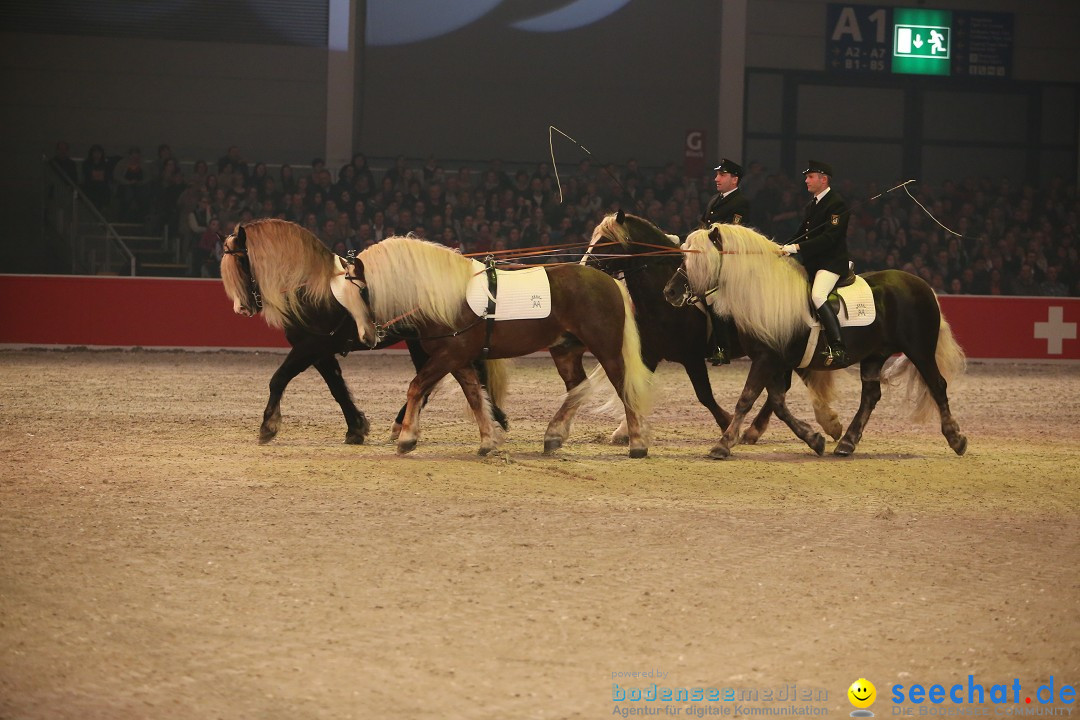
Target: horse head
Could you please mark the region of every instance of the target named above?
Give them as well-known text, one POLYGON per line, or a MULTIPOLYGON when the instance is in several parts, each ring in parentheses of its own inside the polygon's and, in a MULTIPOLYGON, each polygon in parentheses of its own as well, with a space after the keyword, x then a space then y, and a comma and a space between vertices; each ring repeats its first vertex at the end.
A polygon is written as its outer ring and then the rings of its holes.
POLYGON ((221 275, 227 296, 233 301, 234 312, 248 317, 256 315, 262 308, 262 296, 252 270, 247 245, 246 229, 241 224, 234 233, 223 240, 223 258, 221 264, 221 275))
POLYGON ((685 252, 682 263, 664 287, 664 298, 675 307, 683 307, 696 297, 700 298, 712 291, 718 283, 719 271, 722 260, 722 238, 719 225, 715 224, 708 228, 703 228, 690 233, 682 247, 685 252))
POLYGON ((678 237, 667 235, 645 218, 627 214, 621 209, 614 214, 606 216, 594 229, 589 248, 582 260, 582 264, 591 265, 614 277, 619 277, 633 269, 640 270, 658 258, 669 243, 673 251, 678 245, 678 237), (601 247, 610 247, 608 251, 593 252, 601 247), (646 257, 634 257, 639 254, 646 257))
POLYGON ((359 339, 369 348, 375 347, 382 338, 382 332, 375 324, 370 302, 370 293, 363 262, 358 255, 351 255, 345 263, 344 273, 337 276, 331 281, 331 288, 336 299, 350 314, 356 323, 359 339))

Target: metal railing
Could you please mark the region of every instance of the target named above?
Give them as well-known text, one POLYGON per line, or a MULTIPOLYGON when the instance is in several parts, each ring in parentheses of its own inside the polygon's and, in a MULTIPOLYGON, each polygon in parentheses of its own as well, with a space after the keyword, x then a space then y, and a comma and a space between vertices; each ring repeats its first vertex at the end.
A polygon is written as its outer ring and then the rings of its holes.
POLYGON ((135 255, 108 221, 70 178, 51 160, 43 155, 43 194, 44 222, 47 228, 68 245, 72 273, 96 274, 103 268, 107 271, 112 271, 118 259, 120 268, 127 264, 131 276, 137 275, 137 261, 135 255), (87 227, 94 227, 95 233, 86 232, 87 227))

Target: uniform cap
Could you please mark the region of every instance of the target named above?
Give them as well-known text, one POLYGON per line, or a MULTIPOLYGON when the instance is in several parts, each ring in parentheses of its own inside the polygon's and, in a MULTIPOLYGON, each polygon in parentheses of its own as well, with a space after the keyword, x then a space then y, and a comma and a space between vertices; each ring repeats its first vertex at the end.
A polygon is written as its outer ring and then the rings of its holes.
POLYGON ((807 168, 803 172, 804 175, 808 173, 814 172, 826 175, 833 178, 833 169, 829 164, 814 160, 809 160, 807 168))
POLYGON ((721 164, 715 167, 714 170, 716 171, 729 173, 740 179, 744 173, 743 167, 726 158, 723 158, 721 164))

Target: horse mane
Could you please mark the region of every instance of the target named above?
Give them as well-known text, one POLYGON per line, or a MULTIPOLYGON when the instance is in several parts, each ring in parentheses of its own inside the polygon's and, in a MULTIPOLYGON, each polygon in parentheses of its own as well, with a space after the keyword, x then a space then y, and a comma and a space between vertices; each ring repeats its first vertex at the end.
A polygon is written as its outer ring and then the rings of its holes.
MULTIPOLYGON (((279 328, 291 321, 303 320, 306 311, 313 309, 330 309, 333 297, 330 282, 336 273, 334 256, 316 236, 297 224, 274 218, 264 218, 243 224, 248 260, 262 297, 264 317, 268 325, 279 328)), ((226 291, 231 299, 246 296, 247 288, 233 256, 226 255, 228 262, 222 261, 222 276, 226 291)))
POLYGON ((678 243, 674 241, 648 220, 632 214, 624 214, 623 223, 618 222, 616 214, 608 214, 594 229, 590 244, 590 249, 601 237, 617 242, 625 249, 632 251, 632 242, 647 242, 651 244, 669 245, 674 249, 678 247, 678 243), (634 240, 638 233, 648 235, 646 239, 634 240))
POLYGON ((465 305, 466 287, 476 272, 474 261, 445 246, 417 238, 396 236, 386 238, 361 252, 358 256, 363 265, 364 278, 368 286, 372 311, 382 322, 412 310, 409 320, 429 320, 450 328, 457 327, 465 305))
POLYGON ((724 306, 733 318, 739 330, 754 336, 778 351, 783 351, 791 338, 800 328, 805 328, 809 319, 807 278, 802 266, 793 259, 778 256, 775 242, 752 229, 739 225, 715 224, 710 228, 704 228, 690 233, 683 248, 691 251, 686 255, 686 271, 692 287, 696 289, 716 287, 724 306), (713 230, 719 231, 724 254, 717 253, 708 235, 713 230))

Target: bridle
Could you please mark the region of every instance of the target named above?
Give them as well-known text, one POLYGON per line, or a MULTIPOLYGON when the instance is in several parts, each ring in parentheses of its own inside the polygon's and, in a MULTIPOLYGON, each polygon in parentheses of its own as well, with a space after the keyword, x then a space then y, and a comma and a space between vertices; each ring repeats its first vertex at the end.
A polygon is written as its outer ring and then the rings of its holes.
MULTIPOLYGON (((682 277, 684 282, 684 289, 681 301, 676 307, 681 307, 691 303, 705 302, 708 297, 717 292, 720 284, 699 295, 692 293, 689 279, 685 267, 685 257, 677 269, 675 275, 682 277)), ((719 232, 714 230, 709 232, 708 236, 710 241, 721 255, 730 254, 734 254, 730 251, 724 251, 722 244, 722 239, 719 232)))
MULTIPOLYGON (((227 242, 228 238, 222 238, 223 255, 229 255, 234 256, 247 277, 249 286, 248 291, 257 309, 261 311, 263 307, 262 295, 251 268, 250 261, 246 247, 237 248, 229 246, 227 242)), ((231 237, 235 244, 238 236, 234 235, 231 237)))

